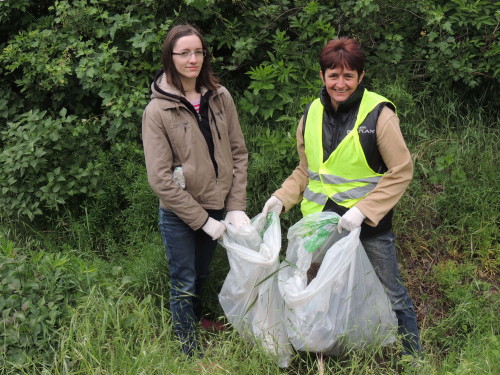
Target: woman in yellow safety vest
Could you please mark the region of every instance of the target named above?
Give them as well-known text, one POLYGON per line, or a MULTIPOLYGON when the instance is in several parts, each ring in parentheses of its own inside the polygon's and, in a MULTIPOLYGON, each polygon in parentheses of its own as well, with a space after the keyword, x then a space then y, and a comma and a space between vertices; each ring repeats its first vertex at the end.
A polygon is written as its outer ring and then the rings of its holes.
POLYGON ((300 161, 298 166, 266 203, 263 209, 264 216, 270 211, 285 212, 300 202, 303 215, 324 211, 332 211, 341 215, 337 229, 351 231, 361 226, 360 238, 366 252, 387 292, 398 320, 399 332, 403 338, 404 354, 418 355, 421 351, 416 315, 410 298, 401 280, 398 266, 394 235, 391 230, 393 209, 412 179, 413 169, 410 153, 401 133, 395 106, 388 99, 367 90, 363 86, 365 56, 357 42, 349 38, 338 38, 328 42, 321 51, 319 61, 321 69, 320 76, 324 85, 319 98, 307 105, 297 130, 297 147, 300 161))

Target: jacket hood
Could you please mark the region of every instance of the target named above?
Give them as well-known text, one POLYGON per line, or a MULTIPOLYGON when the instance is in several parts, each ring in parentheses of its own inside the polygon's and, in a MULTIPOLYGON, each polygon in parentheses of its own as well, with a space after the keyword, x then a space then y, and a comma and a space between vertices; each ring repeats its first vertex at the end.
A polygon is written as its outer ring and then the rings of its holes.
MULTIPOLYGON (((185 99, 184 95, 176 88, 168 83, 166 74, 163 69, 162 69, 157 72, 151 85, 151 99, 157 98, 167 100, 174 102, 180 102, 185 99)), ((202 88, 201 93, 203 97, 209 90, 203 87, 202 88)))

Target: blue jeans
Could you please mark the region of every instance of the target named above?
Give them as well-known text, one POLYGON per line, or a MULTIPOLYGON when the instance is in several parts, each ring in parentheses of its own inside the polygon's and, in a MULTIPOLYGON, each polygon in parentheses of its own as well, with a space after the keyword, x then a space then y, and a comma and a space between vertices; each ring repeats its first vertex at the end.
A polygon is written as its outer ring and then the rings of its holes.
MULTIPOLYGON (((203 282, 209 275, 210 265, 217 243, 201 229, 196 231, 192 229, 170 210, 159 207, 159 226, 167 256, 170 274, 170 309, 172 317, 174 332, 182 344, 182 350, 191 357, 198 349, 197 326, 201 316, 200 295, 203 282)), ((220 221, 223 217, 223 210, 207 210, 210 217, 220 221)))
POLYGON ((362 244, 375 270, 378 277, 385 288, 398 320, 398 333, 403 337, 402 342, 404 349, 404 354, 409 354, 417 356, 421 353, 421 347, 416 316, 412 302, 402 282, 399 271, 395 243, 395 236, 391 231, 366 238, 361 239, 362 244))

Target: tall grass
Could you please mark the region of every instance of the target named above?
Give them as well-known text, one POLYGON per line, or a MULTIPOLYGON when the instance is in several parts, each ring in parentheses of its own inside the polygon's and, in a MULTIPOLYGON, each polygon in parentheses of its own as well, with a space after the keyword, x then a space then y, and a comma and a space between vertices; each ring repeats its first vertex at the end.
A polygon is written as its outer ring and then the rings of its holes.
POLYGON ((21 369, 12 367, 11 371, 5 368, 5 374, 26 373, 33 371, 50 374, 191 374, 200 369, 200 362, 205 364, 216 363, 222 368, 219 373, 237 374, 280 373, 276 365, 255 346, 242 341, 238 335, 230 331, 218 335, 202 332, 202 341, 205 347, 205 355, 203 359, 190 359, 180 354, 179 343, 172 337, 170 314, 164 307, 165 301, 161 297, 149 295, 141 300, 130 294, 125 287, 118 284, 113 288, 102 289, 97 286, 85 297, 71 313, 70 323, 59 332, 59 346, 55 352, 53 363, 36 370, 37 364, 26 365, 21 369))
MULTIPOLYGON (((422 373, 437 374, 495 374, 498 369, 498 320, 490 286, 486 283, 474 282, 474 272, 455 263, 450 263, 439 269, 435 276, 438 280, 445 294, 443 302, 454 304, 447 316, 433 326, 422 330, 426 355, 417 368, 405 358, 401 359, 397 347, 380 348, 370 352, 351 352, 341 356, 321 359, 313 353, 296 353, 289 368, 281 369, 259 347, 246 341, 232 329, 219 333, 202 332, 201 337, 205 350, 204 364, 215 363, 222 368, 216 373, 239 374, 398 374, 418 374, 422 373)), ((104 271, 108 279, 101 278, 86 295, 80 297, 68 311, 67 318, 52 340, 56 342, 52 361, 19 365, 3 362, 0 373, 6 374, 199 374, 199 361, 189 359, 180 354, 179 346, 172 334, 170 316, 165 298, 154 294, 139 295, 134 285, 134 278, 129 277, 120 266, 104 271)))
POLYGON ((289 368, 281 369, 257 346, 245 341, 236 333, 230 330, 218 334, 201 332, 202 341, 205 348, 205 356, 202 360, 192 359, 182 356, 177 342, 173 338, 169 311, 164 307, 165 303, 162 297, 149 295, 142 299, 137 298, 127 290, 127 285, 117 282, 106 288, 94 287, 71 312, 71 318, 66 326, 59 331, 59 344, 54 353, 53 362, 40 367, 37 363, 26 364, 22 367, 3 368, 2 374, 25 374, 36 373, 60 375, 81 374, 200 374, 200 362, 217 364, 220 368, 216 373, 251 375, 256 374, 389 374, 495 374, 498 369, 498 352, 500 348, 498 338, 491 330, 489 335, 474 335, 460 342, 460 346, 449 351, 444 359, 432 349, 424 360, 411 362, 406 358, 400 358, 395 347, 381 348, 372 352, 351 352, 339 357, 322 358, 312 353, 296 353, 289 368))

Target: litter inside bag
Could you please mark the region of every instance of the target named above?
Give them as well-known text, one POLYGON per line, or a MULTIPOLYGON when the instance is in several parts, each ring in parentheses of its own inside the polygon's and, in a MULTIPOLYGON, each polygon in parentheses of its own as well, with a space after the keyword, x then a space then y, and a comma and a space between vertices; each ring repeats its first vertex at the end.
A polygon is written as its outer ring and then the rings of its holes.
POLYGON ((282 367, 288 366, 292 351, 283 322, 284 312, 284 302, 279 292, 277 281, 279 266, 279 255, 281 244, 281 234, 279 218, 275 212, 269 214, 267 218, 260 214, 251 220, 250 224, 238 229, 231 224, 225 223, 227 228, 220 243, 227 251, 230 269, 219 294, 219 300, 227 318, 236 330, 250 340, 258 340, 267 351, 277 358, 278 364, 282 367))
POLYGON ((349 232, 338 233, 337 226, 339 215, 331 212, 323 212, 308 215, 292 226, 288 232, 288 246, 285 260, 281 264, 278 280, 279 289, 285 301, 285 324, 289 340, 296 350, 324 353, 328 355, 335 355, 353 348, 359 349, 371 345, 385 345, 394 341, 397 321, 389 300, 367 256, 359 239, 360 229, 349 232), (313 278, 311 270, 313 264, 320 266, 313 278))

